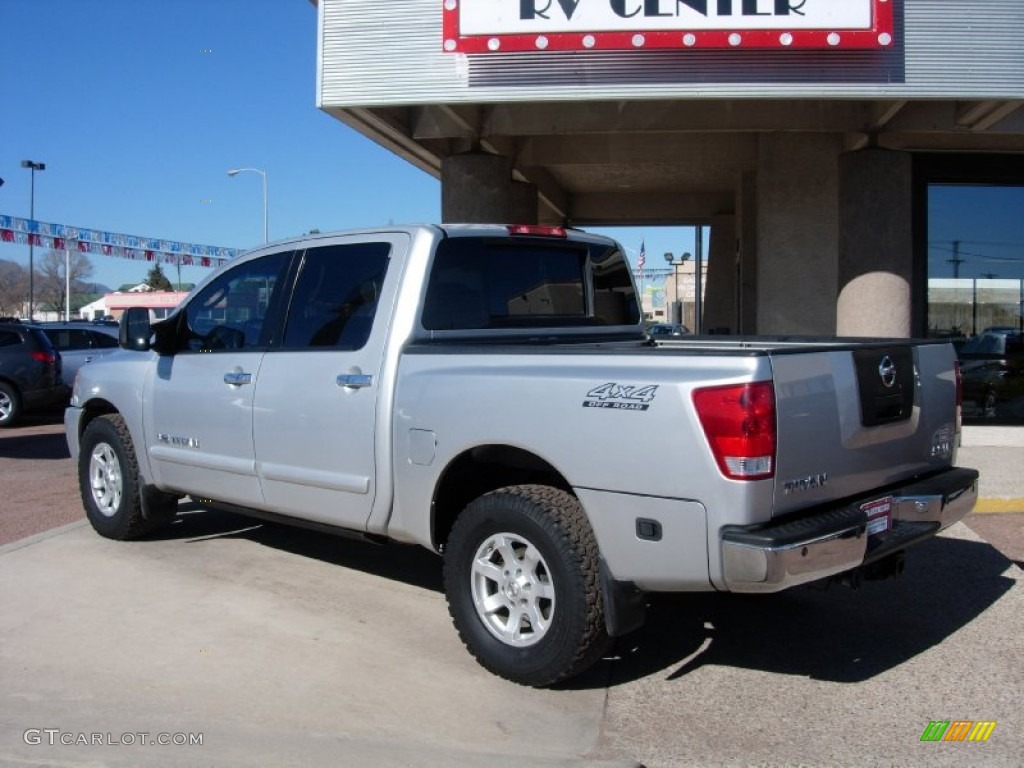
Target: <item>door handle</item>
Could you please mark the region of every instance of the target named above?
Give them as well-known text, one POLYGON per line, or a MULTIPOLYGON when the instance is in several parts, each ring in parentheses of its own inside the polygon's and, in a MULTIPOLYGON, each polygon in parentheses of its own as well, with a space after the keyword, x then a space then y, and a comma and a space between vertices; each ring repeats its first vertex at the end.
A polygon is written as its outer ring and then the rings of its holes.
POLYGON ((224 383, 234 386, 238 386, 251 383, 251 373, 239 371, 235 371, 224 374, 224 383))
POLYGON ((355 389, 368 387, 372 385, 372 375, 364 374, 339 374, 335 380, 338 386, 350 389, 355 389))

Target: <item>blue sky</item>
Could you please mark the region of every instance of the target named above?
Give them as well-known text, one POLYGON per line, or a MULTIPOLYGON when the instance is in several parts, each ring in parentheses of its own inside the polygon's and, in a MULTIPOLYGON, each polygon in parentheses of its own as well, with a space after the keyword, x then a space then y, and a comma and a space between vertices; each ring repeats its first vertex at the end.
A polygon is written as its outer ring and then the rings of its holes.
MULTIPOLYGON (((290 237, 307 231, 440 220, 440 183, 315 108, 316 10, 307 0, 0 0, 0 92, 4 93, 0 125, 0 213, 26 217, 29 213, 30 173, 19 165, 25 158, 48 165, 36 175, 36 216, 39 220, 136 235, 239 248, 255 246, 262 241, 262 189, 258 174, 226 175, 229 168, 249 165, 268 172, 270 239, 290 237)), ((949 243, 962 240, 961 276, 1024 277, 1024 188, 994 190, 961 187, 933 194, 929 252, 934 276, 951 276, 949 243)), ((648 267, 664 267, 663 253, 694 252, 692 227, 600 229, 620 239, 633 261, 645 242, 648 267)), ((143 280, 148 264, 93 254, 94 280, 112 286, 143 280)), ((28 262, 27 246, 0 244, 0 258, 28 262)), ((207 271, 199 267, 184 267, 182 280, 198 281, 207 271)))
MULTIPOLYGON (((316 10, 307 0, 89 0, 0 0, 0 92, 5 93, 0 124, 0 213, 28 217, 31 174, 19 164, 26 159, 47 164, 46 171, 36 172, 35 207, 37 220, 115 232, 244 249, 262 242, 262 188, 259 174, 226 175, 228 168, 246 166, 267 171, 270 240, 298 235, 315 227, 321 230, 440 220, 440 183, 325 114, 315 107, 316 10)), ((693 228, 614 229, 634 261, 644 238, 649 267, 663 266, 663 252, 693 250, 693 228)), ((94 280, 114 287, 144 279, 149 264, 93 254, 94 280)), ((28 263, 28 246, 0 244, 0 258, 28 263)), ((195 282, 208 272, 201 267, 182 267, 182 280, 195 282)))
POLYGON ((959 241, 960 278, 1024 279, 1024 187, 1010 187, 933 185, 929 193, 929 270, 932 277, 953 277, 954 241, 959 241))

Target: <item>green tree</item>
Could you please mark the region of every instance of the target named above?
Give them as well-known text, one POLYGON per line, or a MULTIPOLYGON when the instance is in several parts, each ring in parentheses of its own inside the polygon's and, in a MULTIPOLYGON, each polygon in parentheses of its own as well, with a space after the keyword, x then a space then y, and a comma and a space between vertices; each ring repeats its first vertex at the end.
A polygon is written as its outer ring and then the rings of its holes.
POLYGON ((152 291, 173 291, 173 286, 163 271, 159 263, 155 263, 148 273, 145 283, 152 291))

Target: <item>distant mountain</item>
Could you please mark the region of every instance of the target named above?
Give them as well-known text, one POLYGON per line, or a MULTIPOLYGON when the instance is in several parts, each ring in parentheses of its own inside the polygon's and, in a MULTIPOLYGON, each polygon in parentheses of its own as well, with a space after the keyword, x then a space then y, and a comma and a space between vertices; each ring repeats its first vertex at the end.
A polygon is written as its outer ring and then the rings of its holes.
POLYGON ((76 285, 75 292, 78 293, 102 294, 111 293, 113 290, 104 284, 90 281, 76 281, 76 285))

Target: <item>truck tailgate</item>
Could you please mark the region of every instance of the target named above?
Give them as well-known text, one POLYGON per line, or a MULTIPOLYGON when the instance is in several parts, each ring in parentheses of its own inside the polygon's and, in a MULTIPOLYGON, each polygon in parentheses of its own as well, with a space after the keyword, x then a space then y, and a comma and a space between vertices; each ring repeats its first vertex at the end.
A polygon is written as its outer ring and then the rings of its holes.
POLYGON ((946 468, 954 462, 957 439, 956 387, 953 349, 947 345, 891 342, 820 351, 774 350, 771 354, 777 409, 778 450, 776 464, 773 516, 777 517, 825 502, 861 495, 884 486, 946 468))

